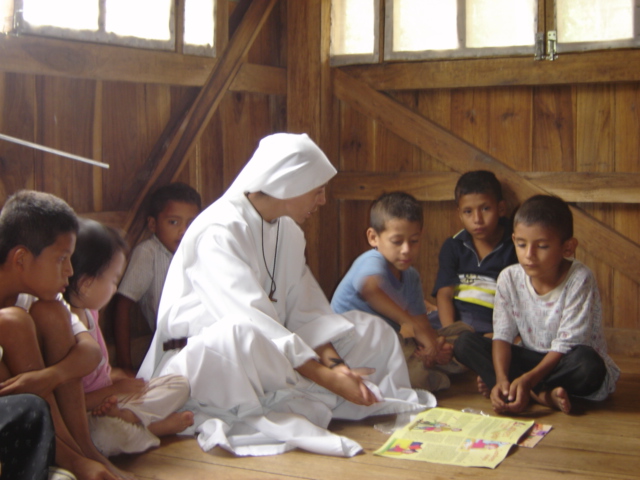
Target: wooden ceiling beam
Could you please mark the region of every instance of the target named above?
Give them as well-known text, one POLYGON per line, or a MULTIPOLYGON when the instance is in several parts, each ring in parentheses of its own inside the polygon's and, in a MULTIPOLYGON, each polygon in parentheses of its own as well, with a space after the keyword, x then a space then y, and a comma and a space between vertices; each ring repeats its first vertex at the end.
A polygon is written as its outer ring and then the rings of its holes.
MULTIPOLYGON (((398 172, 388 173, 352 172, 340 172, 331 182, 331 197, 343 200, 365 200, 372 201, 384 192, 401 189, 412 195, 421 201, 447 201, 454 200, 454 188, 460 174, 456 172, 398 172)), ((517 172, 520 176, 535 183, 544 190, 561 197, 567 202, 640 204, 640 173, 560 172, 517 172)))
POLYGON ((141 207, 147 194, 158 187, 173 180, 184 165, 197 140, 227 92, 248 52, 277 1, 278 0, 258 0, 252 2, 229 43, 194 102, 182 119, 169 134, 167 138, 161 137, 154 151, 161 151, 159 160, 154 153, 145 163, 150 173, 148 179, 142 188, 136 188, 136 200, 124 225, 127 232, 127 238, 130 244, 135 244, 145 229, 145 213, 141 207))
POLYGON ((611 49, 602 51, 570 53, 561 53, 555 61, 535 61, 532 56, 519 57, 485 58, 399 62, 341 67, 344 72, 366 83, 376 90, 419 90, 503 86, 554 85, 592 83, 635 82, 640 81, 640 50, 611 49))
MULTIPOLYGON (((201 87, 207 80, 209 74, 217 63, 217 59, 159 51, 93 44, 75 41, 23 36, 0 35, 0 71, 15 73, 66 77, 108 81, 121 81, 133 83, 159 84, 201 87)), ((249 64, 243 64, 236 80, 230 85, 230 90, 281 95, 286 94, 286 69, 272 66, 249 64)), ((217 44, 218 51, 224 51, 219 40, 217 44)))
MULTIPOLYGON (((334 91, 337 98, 378 122, 382 126, 412 144, 427 152, 445 165, 459 173, 471 170, 487 169, 493 171, 496 175, 517 197, 520 202, 533 195, 550 193, 532 181, 521 176, 518 172, 457 136, 355 78, 336 68, 333 73, 334 91)), ((606 263, 640 284, 640 263, 636 261, 640 256, 640 246, 578 208, 571 206, 574 217, 574 230, 582 248, 601 259, 606 263)))

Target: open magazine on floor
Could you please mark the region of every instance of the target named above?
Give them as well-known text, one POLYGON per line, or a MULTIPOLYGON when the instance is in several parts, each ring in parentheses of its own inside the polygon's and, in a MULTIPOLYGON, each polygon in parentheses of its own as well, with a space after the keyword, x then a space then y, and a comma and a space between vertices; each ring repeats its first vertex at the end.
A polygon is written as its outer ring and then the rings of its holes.
POLYGON ((533 447, 552 427, 545 425, 539 425, 534 429, 535 422, 531 420, 489 416, 441 408, 433 408, 420 413, 405 427, 393 433, 386 443, 373 453, 381 456, 439 463, 452 465, 494 468, 502 462, 512 448, 522 439, 525 446, 533 447))

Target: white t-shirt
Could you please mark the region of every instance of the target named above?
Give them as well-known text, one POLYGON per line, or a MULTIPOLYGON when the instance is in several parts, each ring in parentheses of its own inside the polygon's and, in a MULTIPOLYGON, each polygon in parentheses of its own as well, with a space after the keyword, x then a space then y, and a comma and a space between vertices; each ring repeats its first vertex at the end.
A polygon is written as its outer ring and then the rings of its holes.
POLYGON ((606 365, 607 375, 600 389, 586 398, 594 400, 602 400, 615 390, 615 384, 619 376, 619 369, 608 355, 602 324, 602 310, 596 281, 589 268, 577 260, 574 260, 563 282, 553 290, 544 295, 538 295, 521 265, 515 264, 502 271, 498 279, 495 305, 493 318, 494 332, 493 339, 512 342, 519 333, 524 347, 541 353, 546 353, 552 351, 567 354, 574 346, 583 345, 592 347, 603 359, 606 365))

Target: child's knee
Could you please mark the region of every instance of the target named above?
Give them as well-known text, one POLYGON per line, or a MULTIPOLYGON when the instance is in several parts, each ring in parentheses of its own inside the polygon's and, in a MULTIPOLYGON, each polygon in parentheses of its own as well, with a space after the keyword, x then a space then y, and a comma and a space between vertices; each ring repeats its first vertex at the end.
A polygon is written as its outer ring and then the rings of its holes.
POLYGON ((0 337, 3 343, 9 341, 14 337, 18 335, 35 335, 35 326, 32 318, 24 309, 17 307, 8 307, 0 310, 0 337))
POLYGON ((68 336, 70 340, 74 337, 71 329, 70 312, 61 302, 55 301, 44 301, 40 300, 31 307, 29 312, 33 320, 40 335, 44 332, 55 332, 56 336, 61 335, 68 336))

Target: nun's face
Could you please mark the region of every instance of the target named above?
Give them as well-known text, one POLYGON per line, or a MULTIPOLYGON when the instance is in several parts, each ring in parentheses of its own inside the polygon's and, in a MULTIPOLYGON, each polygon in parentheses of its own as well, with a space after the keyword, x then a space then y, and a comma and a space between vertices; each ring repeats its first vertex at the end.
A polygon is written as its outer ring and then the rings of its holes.
POLYGON ((299 224, 303 224, 310 215, 318 209, 318 207, 326 203, 325 190, 326 184, 319 187, 299 196, 284 200, 286 211, 286 215, 290 217, 299 224))

